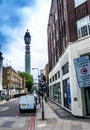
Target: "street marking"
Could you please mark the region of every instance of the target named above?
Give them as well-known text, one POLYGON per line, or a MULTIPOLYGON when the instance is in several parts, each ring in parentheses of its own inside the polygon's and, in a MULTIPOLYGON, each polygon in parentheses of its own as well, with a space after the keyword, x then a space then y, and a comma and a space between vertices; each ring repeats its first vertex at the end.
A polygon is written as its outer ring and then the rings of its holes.
POLYGON ((40 128, 43 127, 44 127, 48 124, 44 123, 46 124, 39 124, 38 127, 40 128))
POLYGON ((35 116, 31 116, 30 118, 28 130, 34 130, 35 124, 35 116))
POLYGON ((20 114, 21 113, 17 112, 16 116, 17 118, 20 114))
POLYGON ((1 111, 5 111, 10 108, 8 107, 0 107, 0 113, 1 111))

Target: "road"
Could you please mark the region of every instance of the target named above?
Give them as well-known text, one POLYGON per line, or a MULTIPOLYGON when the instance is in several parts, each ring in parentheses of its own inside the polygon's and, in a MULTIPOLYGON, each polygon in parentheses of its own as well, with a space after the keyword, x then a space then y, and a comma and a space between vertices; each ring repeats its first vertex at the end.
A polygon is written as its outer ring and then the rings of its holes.
POLYGON ((17 98, 15 99, 11 99, 5 103, 4 104, 0 104, 0 130, 34 130, 35 118, 35 114, 34 112, 30 112, 29 110, 29 112, 25 112, 21 114, 19 112, 19 99, 17 98), (31 127, 33 128, 30 128, 31 127))

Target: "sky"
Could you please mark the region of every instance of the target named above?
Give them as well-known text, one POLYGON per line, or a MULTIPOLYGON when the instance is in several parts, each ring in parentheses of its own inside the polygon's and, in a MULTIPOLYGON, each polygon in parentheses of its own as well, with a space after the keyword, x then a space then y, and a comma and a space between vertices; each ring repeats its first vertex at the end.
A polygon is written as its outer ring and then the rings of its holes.
POLYGON ((31 72, 34 71, 38 71, 36 70, 32 70, 32 68, 44 69, 45 65, 48 63, 48 59, 47 40, 47 27, 50 9, 51 4, 51 0, 0 0, 0 41, 1 51, 3 54, 3 66, 12 66, 13 69, 17 71, 25 71, 25 49, 24 36, 27 29, 29 30, 31 37, 31 43, 30 47, 31 55, 31 72))

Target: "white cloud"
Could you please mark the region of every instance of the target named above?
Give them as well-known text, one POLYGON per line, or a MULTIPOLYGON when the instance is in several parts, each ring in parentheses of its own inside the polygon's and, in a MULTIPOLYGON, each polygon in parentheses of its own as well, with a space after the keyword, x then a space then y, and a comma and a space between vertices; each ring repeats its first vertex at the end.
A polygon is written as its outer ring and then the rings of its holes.
MULTIPOLYGON (((51 0, 37 0, 37 3, 35 8, 32 8, 26 7, 18 10, 18 12, 21 18, 21 26, 16 28, 15 30, 11 29, 12 28, 5 27, 2 29, 7 30, 6 33, 7 34, 12 38, 8 40, 8 44, 9 51, 6 51, 8 52, 4 54, 5 60, 6 60, 7 59, 11 61, 11 63, 12 67, 16 70, 24 71, 24 58, 25 52, 24 35, 27 28, 28 28, 30 32, 31 36, 31 65, 32 69, 34 67, 41 69, 43 69, 47 63, 48 62, 47 45, 47 27, 48 19, 50 8, 51 0), (10 36, 11 35, 13 36, 10 36)), ((7 61, 4 61, 4 62, 5 63, 7 61)))

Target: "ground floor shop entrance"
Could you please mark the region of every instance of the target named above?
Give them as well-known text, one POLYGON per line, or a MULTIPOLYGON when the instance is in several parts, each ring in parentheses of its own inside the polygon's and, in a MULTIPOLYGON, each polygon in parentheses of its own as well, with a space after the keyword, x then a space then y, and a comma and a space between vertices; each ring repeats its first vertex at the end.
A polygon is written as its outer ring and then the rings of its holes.
POLYGON ((87 115, 90 115, 90 88, 88 87, 86 88, 85 89, 85 97, 86 105, 86 109, 87 115))
POLYGON ((68 78, 64 80, 63 81, 63 93, 64 107, 65 107, 71 110, 71 97, 70 84, 69 78, 68 78))

